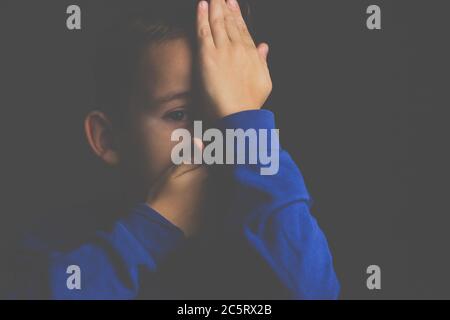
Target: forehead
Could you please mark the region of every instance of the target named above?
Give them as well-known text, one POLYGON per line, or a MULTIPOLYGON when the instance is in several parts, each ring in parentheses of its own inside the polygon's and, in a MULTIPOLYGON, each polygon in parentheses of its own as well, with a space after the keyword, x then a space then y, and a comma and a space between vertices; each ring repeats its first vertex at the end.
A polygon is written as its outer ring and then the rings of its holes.
POLYGON ((145 51, 143 57, 143 63, 142 72, 144 89, 150 97, 155 99, 159 97, 175 91, 190 91, 192 79, 193 59, 192 46, 186 38, 176 38, 178 39, 169 40, 159 43, 150 45, 145 51))

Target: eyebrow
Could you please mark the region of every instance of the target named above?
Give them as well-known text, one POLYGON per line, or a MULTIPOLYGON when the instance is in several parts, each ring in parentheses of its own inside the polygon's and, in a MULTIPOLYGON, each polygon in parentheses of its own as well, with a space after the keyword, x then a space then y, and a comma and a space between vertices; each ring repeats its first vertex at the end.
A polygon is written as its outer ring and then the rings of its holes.
POLYGON ((169 102, 173 100, 182 99, 186 99, 191 97, 191 92, 189 91, 183 91, 179 92, 172 92, 166 95, 155 99, 154 102, 158 104, 161 104, 169 102))

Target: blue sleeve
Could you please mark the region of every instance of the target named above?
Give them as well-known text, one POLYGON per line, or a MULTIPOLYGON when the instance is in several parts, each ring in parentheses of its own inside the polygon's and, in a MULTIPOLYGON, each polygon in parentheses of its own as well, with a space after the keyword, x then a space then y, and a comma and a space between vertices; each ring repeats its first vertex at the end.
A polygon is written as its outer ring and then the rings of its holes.
MULTIPOLYGON (((266 142, 258 136, 258 151, 279 152, 279 165, 278 172, 273 175, 261 175, 261 168, 267 166, 267 162, 261 163, 259 156, 256 164, 238 164, 231 167, 234 184, 234 197, 231 211, 234 217, 239 217, 245 241, 260 255, 289 293, 291 299, 337 299, 339 294, 340 286, 333 268, 333 263, 327 241, 316 220, 310 213, 311 199, 305 186, 303 178, 297 166, 286 151, 278 147, 271 149, 271 139, 266 142)), ((225 117, 219 121, 219 126, 222 130, 231 129, 266 129, 270 130, 275 128, 273 113, 267 110, 245 111, 225 117)), ((248 153, 248 143, 246 147, 248 153)))
POLYGON ((173 251, 184 239, 183 232, 145 204, 138 204, 128 216, 115 222, 111 229, 107 231, 97 231, 91 239, 84 244, 68 251, 58 251, 47 247, 36 239, 29 239, 27 247, 33 250, 27 250, 20 265, 27 270, 23 273, 18 272, 18 280, 14 289, 9 294, 10 298, 81 299, 132 299, 138 296, 141 275, 146 272, 155 272, 164 258, 173 251), (68 267, 74 265, 80 268, 80 290, 67 285, 68 280, 73 284, 71 277, 72 271, 68 273, 68 267))
MULTIPOLYGON (((156 273, 165 257, 174 251, 184 241, 184 235, 180 230, 145 204, 140 204, 125 218, 119 220, 107 231, 97 231, 92 239, 84 244, 67 251, 57 250, 41 245, 34 239, 30 239, 30 246, 34 246, 34 255, 27 251, 19 265, 26 269, 24 273, 19 272, 15 287, 9 293, 10 298, 94 299, 132 299, 138 296, 143 273, 156 273), (66 285, 70 275, 67 271, 72 264, 80 268, 80 289, 71 289, 66 285)), ((280 149, 279 172, 271 176, 262 176, 260 170, 263 165, 232 165, 232 174, 236 185, 234 198, 232 202, 234 215, 244 218, 241 230, 247 242, 263 259, 294 299, 330 299, 337 298, 339 291, 339 284, 333 269, 332 258, 324 236, 310 212, 310 199, 299 170, 286 152, 280 149)), ((274 129, 273 113, 263 110, 244 112, 232 115, 221 120, 219 125, 224 129, 228 128, 257 129, 274 129)), ((146 283, 147 287, 152 287, 152 283, 146 283)))

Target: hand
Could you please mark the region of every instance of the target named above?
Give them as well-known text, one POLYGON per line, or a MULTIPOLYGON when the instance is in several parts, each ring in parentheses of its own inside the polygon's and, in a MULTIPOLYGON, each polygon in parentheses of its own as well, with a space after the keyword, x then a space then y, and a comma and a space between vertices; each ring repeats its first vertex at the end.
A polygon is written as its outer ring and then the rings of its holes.
POLYGON ((260 109, 264 104, 272 90, 272 84, 267 62, 267 57, 269 48, 267 44, 263 43, 256 47, 247 27, 238 4, 235 0, 210 0, 210 4, 204 0, 199 2, 197 17, 197 30, 199 46, 199 55, 200 77, 203 83, 204 93, 209 110, 213 117, 220 118, 235 113, 246 110, 260 109))
POLYGON ((201 218, 202 206, 206 197, 206 181, 208 174, 205 166, 200 165, 182 164, 184 165, 171 166, 159 179, 154 185, 149 193, 146 201, 148 205, 184 232, 186 236, 192 235, 197 229, 201 218))

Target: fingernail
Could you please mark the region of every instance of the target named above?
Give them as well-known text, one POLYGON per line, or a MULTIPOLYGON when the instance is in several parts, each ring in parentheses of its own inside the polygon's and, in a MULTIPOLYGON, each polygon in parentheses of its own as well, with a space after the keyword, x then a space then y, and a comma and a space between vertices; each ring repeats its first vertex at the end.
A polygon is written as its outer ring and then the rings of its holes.
POLYGON ((199 7, 203 10, 205 10, 208 6, 208 5, 207 1, 203 0, 201 2, 200 0, 199 7))
POLYGON ((237 0, 229 0, 227 1, 228 3, 232 8, 237 9, 239 6, 237 0))

